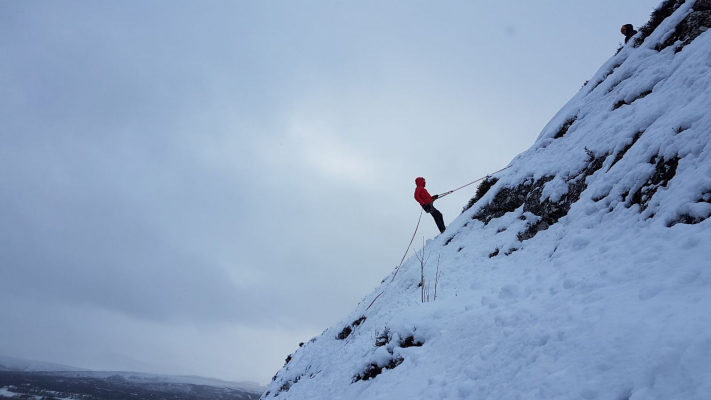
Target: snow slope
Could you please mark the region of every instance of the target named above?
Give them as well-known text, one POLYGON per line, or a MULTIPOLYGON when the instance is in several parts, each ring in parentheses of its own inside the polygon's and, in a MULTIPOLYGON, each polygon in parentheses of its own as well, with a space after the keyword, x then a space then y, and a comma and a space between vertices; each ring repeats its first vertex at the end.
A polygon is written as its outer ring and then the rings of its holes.
POLYGON ((449 225, 446 232, 425 244, 427 259, 423 272, 432 301, 436 271, 440 271, 436 301, 422 302, 420 261, 414 256, 408 259, 394 278, 395 270, 345 318, 291 354, 262 398, 267 399, 598 399, 626 400, 657 399, 711 399, 711 219, 711 85, 711 34, 690 22, 706 19, 707 0, 672 0, 659 6, 672 14, 657 18, 650 28, 612 57, 544 129, 532 148, 516 157, 487 193, 449 225), (684 25, 698 36, 684 41, 684 25))

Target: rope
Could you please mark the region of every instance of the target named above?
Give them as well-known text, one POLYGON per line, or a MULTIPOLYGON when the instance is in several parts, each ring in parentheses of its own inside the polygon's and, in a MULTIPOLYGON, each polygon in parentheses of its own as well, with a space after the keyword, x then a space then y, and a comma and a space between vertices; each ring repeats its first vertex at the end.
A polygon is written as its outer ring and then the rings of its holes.
POLYGON ((510 165, 505 168, 499 170, 469 183, 460 187, 438 195, 437 194, 438 198, 441 198, 454 192, 464 188, 489 177, 492 175, 496 174, 507 169, 511 167, 513 165, 510 165))
POLYGON ((384 291, 382 292, 375 297, 375 298, 366 309, 365 311, 367 311, 374 303, 384 292, 384 291))
MULTIPOLYGON (((416 234, 419 228, 419 224, 420 224, 423 211, 421 208, 420 216, 419 216, 417 225, 410 242, 405 253, 402 258, 400 263, 396 269, 392 279, 391 279, 390 283, 392 283, 394 280, 403 262, 408 253, 413 241, 416 234)), ((382 292, 377 295, 366 309, 365 311, 367 311, 384 292, 384 289, 382 292)))
MULTIPOLYGON (((405 253, 402 258, 400 263, 396 269, 394 274, 390 282, 391 283, 393 282, 406 257, 413 242, 420 224, 423 211, 422 208, 419 216, 417 225, 410 242, 405 253)), ((505 168, 494 172, 484 177, 478 179, 460 187, 441 194, 437 197, 440 198, 480 181, 511 167, 511 164, 505 168)), ((383 291, 377 295, 366 309, 366 312, 384 292, 383 291)))
POLYGON ((394 280, 404 260, 408 253, 413 241, 416 234, 419 228, 419 224, 420 224, 423 211, 422 208, 421 210, 417 225, 410 242, 405 253, 402 258, 400 263, 396 269, 395 273, 392 278, 390 282, 392 283, 394 280))

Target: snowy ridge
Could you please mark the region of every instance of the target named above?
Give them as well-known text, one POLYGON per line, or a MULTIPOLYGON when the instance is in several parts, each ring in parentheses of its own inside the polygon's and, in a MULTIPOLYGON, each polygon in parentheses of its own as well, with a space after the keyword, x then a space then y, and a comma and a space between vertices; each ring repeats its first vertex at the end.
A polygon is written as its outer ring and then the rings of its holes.
POLYGON ((164 375, 147 373, 120 371, 78 371, 62 373, 57 375, 79 378, 81 377, 102 379, 120 377, 129 382, 138 383, 161 383, 201 385, 219 388, 228 388, 246 391, 256 393, 260 393, 264 391, 264 387, 256 383, 244 381, 240 382, 226 381, 218 379, 198 376, 178 375, 164 375))
POLYGON ((28 360, 0 355, 0 371, 48 371, 52 372, 67 371, 87 371, 86 369, 65 365, 46 362, 28 360))
POLYGON ((681 35, 679 26, 709 1, 675 1, 672 12, 635 48, 632 41, 601 68, 584 88, 553 118, 530 149, 516 157, 487 193, 424 247, 429 257, 423 272, 432 298, 436 269, 441 272, 435 301, 421 303, 421 264, 415 256, 408 259, 391 283, 393 272, 341 322, 296 350, 275 377, 262 399, 593 399, 692 399, 711 399, 711 220, 711 60, 711 34, 704 29, 688 43, 667 43, 673 35, 681 35))
POLYGON ((167 375, 151 373, 124 371, 94 371, 82 368, 53 363, 29 360, 5 356, 0 356, 0 371, 37 372, 45 372, 45 376, 69 377, 74 378, 88 378, 103 379, 121 377, 125 381, 135 383, 157 383, 202 385, 220 388, 228 388, 256 393, 264 392, 264 387, 255 382, 236 382, 198 376, 182 375, 167 375))

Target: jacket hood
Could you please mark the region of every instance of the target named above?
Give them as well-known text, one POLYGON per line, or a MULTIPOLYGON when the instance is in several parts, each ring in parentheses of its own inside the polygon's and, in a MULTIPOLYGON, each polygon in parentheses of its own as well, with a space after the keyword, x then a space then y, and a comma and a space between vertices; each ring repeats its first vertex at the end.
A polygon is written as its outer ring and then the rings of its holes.
POLYGON ((627 38, 634 36, 637 32, 636 29, 635 31, 632 24, 626 24, 622 27, 626 28, 624 33, 627 38))
POLYGON ((424 187, 425 185, 425 179, 423 177, 419 177, 415 179, 415 184, 416 182, 417 187, 424 187))

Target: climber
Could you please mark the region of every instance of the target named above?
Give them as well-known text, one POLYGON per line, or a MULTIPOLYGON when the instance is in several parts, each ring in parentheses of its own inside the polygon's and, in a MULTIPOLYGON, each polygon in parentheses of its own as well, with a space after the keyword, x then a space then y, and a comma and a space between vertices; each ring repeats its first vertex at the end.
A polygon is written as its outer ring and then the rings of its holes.
POLYGON ((625 44, 627 44, 630 39, 637 33, 636 29, 635 31, 632 24, 626 24, 621 27, 621 33, 626 36, 625 37, 625 44))
POLYGON ((424 177, 418 177, 415 181, 417 187, 414 194, 414 199, 423 207, 424 211, 432 215, 441 233, 444 233, 446 227, 444 223, 442 214, 433 206, 433 202, 438 198, 438 195, 431 196, 425 188, 426 183, 424 177))

